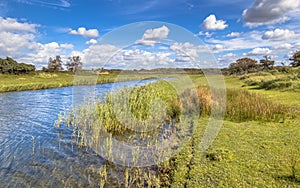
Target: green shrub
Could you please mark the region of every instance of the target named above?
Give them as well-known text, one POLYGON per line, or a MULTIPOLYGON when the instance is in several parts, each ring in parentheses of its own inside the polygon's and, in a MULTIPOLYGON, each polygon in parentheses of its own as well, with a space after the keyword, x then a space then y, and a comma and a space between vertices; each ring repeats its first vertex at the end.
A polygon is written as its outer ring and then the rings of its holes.
POLYGON ((282 89, 290 88, 293 84, 293 82, 291 81, 283 81, 279 79, 278 80, 274 80, 266 81, 260 83, 260 88, 262 88, 268 90, 275 89, 279 89, 284 90, 282 89))
POLYGON ((215 161, 232 160, 234 156, 234 155, 230 150, 226 149, 218 149, 213 151, 212 151, 208 153, 205 155, 207 159, 208 158, 211 161, 215 161))
POLYGON ((0 58, 0 73, 5 74, 23 74, 33 72, 35 71, 35 66, 33 65, 23 63, 19 63, 12 59, 13 58, 8 57, 5 59, 0 58))
POLYGON ((288 72, 289 73, 278 71, 281 69, 277 68, 279 70, 274 70, 266 72, 262 72, 251 74, 243 75, 245 76, 239 78, 242 80, 244 80, 245 84, 249 86, 256 86, 261 89, 270 90, 285 90, 283 91, 290 90, 299 89, 299 86, 300 80, 298 76, 299 75, 298 70, 297 68, 289 68, 291 67, 287 68, 288 72))

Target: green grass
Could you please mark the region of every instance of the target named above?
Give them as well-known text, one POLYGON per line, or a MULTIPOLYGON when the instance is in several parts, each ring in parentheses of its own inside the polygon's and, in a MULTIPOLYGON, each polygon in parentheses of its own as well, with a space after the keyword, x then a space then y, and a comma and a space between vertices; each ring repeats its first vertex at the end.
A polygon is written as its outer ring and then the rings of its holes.
MULTIPOLYGON (((222 110, 218 103, 212 99, 210 91, 207 87, 207 79, 202 75, 190 75, 196 86, 196 91, 202 111, 198 124, 187 123, 186 119, 180 119, 181 115, 187 112, 193 114, 195 106, 192 101, 178 101, 179 97, 173 87, 164 81, 136 88, 129 92, 125 89, 107 96, 107 102, 103 104, 97 103, 95 108, 83 107, 69 120, 79 128, 80 145, 84 147, 86 138, 85 130, 91 129, 93 133, 91 138, 95 141, 100 140, 99 144, 106 146, 108 156, 112 154, 111 136, 124 142, 134 143, 135 139, 126 134, 134 135, 139 134, 141 140, 146 140, 150 136, 153 140, 146 144, 153 145, 158 137, 157 131, 143 132, 149 128, 142 124, 129 121, 131 128, 141 127, 142 133, 132 131, 122 125, 113 112, 113 103, 116 103, 117 116, 129 119, 127 112, 131 112, 139 120, 144 120, 155 117, 162 120, 162 122, 168 122, 172 119, 176 119, 176 138, 173 144, 177 145, 181 138, 186 137, 193 133, 191 139, 172 157, 168 160, 153 166, 142 168, 118 166, 108 162, 105 169, 114 169, 119 172, 119 177, 125 181, 118 186, 127 187, 143 187, 147 186, 160 187, 300 187, 300 122, 298 106, 292 106, 298 102, 297 91, 291 90, 281 91, 260 89, 245 85, 244 81, 237 77, 229 76, 225 78, 227 89, 227 102, 223 126, 213 144, 204 152, 200 152, 200 143, 205 131, 212 106, 216 105, 216 110, 222 110), (163 113, 157 108, 151 114, 151 102, 158 98, 166 103, 166 116, 159 116, 163 113), (99 133, 103 128, 111 134, 104 140, 99 133), (182 108, 183 104, 189 109, 184 112, 182 108), (129 106, 124 105, 124 101, 130 101, 129 106), (284 96, 289 99, 280 100, 284 96)), ((188 98, 192 96, 192 92, 186 90, 181 94, 188 98)), ((104 184, 110 186, 110 175, 106 175, 104 184)), ((104 172, 100 174, 108 174, 104 172)))
MULTIPOLYGON (((227 98, 227 111, 237 111, 242 114, 246 115, 248 114, 247 118, 241 118, 239 123, 233 119, 227 116, 222 128, 214 142, 205 153, 201 153, 198 146, 201 140, 205 127, 205 120, 201 120, 194 133, 192 141, 181 151, 175 157, 178 161, 174 171, 170 174, 174 174, 172 187, 182 187, 182 185, 189 187, 300 187, 300 148, 299 144, 300 136, 300 115, 299 111, 300 103, 300 98, 299 91, 292 89, 286 89, 283 91, 279 89, 275 89, 267 90, 253 86, 246 85, 243 79, 233 76, 226 76, 225 79, 227 90, 227 95, 232 95, 234 100, 230 102, 230 97, 227 98), (280 115, 283 110, 294 117, 283 122, 278 119, 276 121, 269 119, 277 111, 280 115), (274 111, 265 116, 266 119, 256 119, 264 116, 265 110, 271 110, 274 111), (228 102, 238 104, 238 106, 232 105, 228 106, 228 102), (244 94, 251 95, 244 99, 244 94), (259 106, 266 106, 261 108, 261 112, 259 106)), ((206 78, 199 76, 194 76, 194 81, 200 85, 207 85, 206 78)), ((267 75, 270 73, 258 73, 267 75)), ((245 76, 251 78, 252 75, 245 76)), ((299 84, 299 79, 295 81, 299 84)))
MULTIPOLYGON (((212 100, 208 82, 212 78, 219 79, 211 85, 215 87, 222 81, 220 77, 198 75, 194 74, 190 75, 196 87, 196 91, 190 90, 182 91, 181 96, 168 82, 163 81, 136 88, 130 91, 126 88, 116 93, 106 95, 106 103, 98 103, 74 109, 74 114, 69 114, 65 118, 77 134, 76 138, 79 146, 87 147, 87 139, 92 140, 100 146, 106 147, 107 156, 112 156, 112 136, 123 142, 134 144, 137 139, 145 141, 144 145, 154 145, 159 137, 159 130, 164 124, 175 120, 176 138, 172 144, 176 147, 182 138, 192 135, 191 139, 172 157, 168 160, 153 166, 143 168, 120 166, 107 162, 104 167, 99 168, 99 180, 103 187, 111 185, 116 186, 109 174, 113 170, 117 171, 120 179, 119 186, 124 187, 223 187, 300 187, 300 121, 299 68, 276 70, 251 74, 242 76, 226 76, 225 79, 227 99, 225 117, 222 128, 212 145, 205 152, 201 152, 199 147, 213 106, 218 110, 224 110, 217 99, 212 100), (179 101, 180 97, 194 99, 193 91, 197 93, 201 109, 201 115, 198 124, 187 123, 187 119, 180 118, 184 114, 193 114, 197 106, 191 101, 187 100, 179 101), (154 127, 147 127, 145 122, 148 118, 153 120, 152 125, 158 126, 153 131, 142 132, 154 127), (100 133, 104 131, 108 132, 108 136, 103 138, 100 133), (130 117, 129 111, 138 121, 134 121, 130 117), (123 126, 126 121, 131 127, 123 126), (188 108, 185 112, 182 108, 183 105, 188 108), (92 134, 88 134, 86 130, 92 130, 92 134), (160 110, 166 107, 166 113, 160 110), (123 101, 130 101, 128 105, 123 101), (118 120, 115 113, 117 111, 118 120)), ((28 75, 0 75, 0 92, 31 90, 43 89, 77 85, 144 79, 150 75, 128 74, 91 75, 85 74, 76 75, 67 72, 51 73, 36 72, 28 75)), ((173 80, 173 84, 177 82, 179 88, 184 88, 186 83, 181 80, 173 80)), ((153 75, 153 77, 166 77, 166 75, 153 75)), ((60 115, 58 124, 62 121, 60 115)))
POLYGON ((175 156, 176 164, 173 170, 172 187, 183 187, 184 184, 187 187, 300 187, 300 150, 299 146, 300 132, 298 119, 285 124, 279 123, 263 123, 255 121, 236 123, 225 121, 222 128, 213 144, 205 153, 200 153, 199 146, 205 127, 205 120, 202 120, 198 125, 191 142, 187 145, 175 156), (295 173, 293 176, 293 160, 296 160, 295 166, 295 173))
POLYGON ((300 87, 300 69, 298 68, 286 67, 284 72, 283 70, 279 71, 276 69, 264 72, 260 72, 246 75, 245 76, 241 76, 240 79, 244 80, 245 84, 249 86, 256 86, 257 88, 269 90, 277 90, 286 91, 290 90, 299 91, 300 87))
POLYGON ((244 82, 244 80, 242 80, 238 77, 232 76, 226 76, 225 78, 226 86, 227 88, 234 89, 240 89, 245 90, 259 94, 265 97, 270 101, 274 101, 276 103, 282 104, 288 106, 299 109, 300 107, 300 102, 299 104, 300 98, 299 91, 291 90, 279 91, 281 90, 268 90, 257 88, 257 86, 247 86, 244 82))
POLYGON ((243 81, 245 87, 246 86, 252 86, 258 89, 273 90, 284 91, 295 90, 297 91, 299 84, 300 68, 296 67, 285 67, 284 69, 280 67, 277 68, 272 70, 270 70, 261 72, 251 73, 243 75, 237 76, 227 76, 225 77, 238 78, 243 81))
MULTIPOLYGON (((20 91, 29 90, 36 90, 54 88, 69 86, 73 85, 74 83, 75 74, 67 72, 48 73, 40 72, 35 72, 35 73, 19 75, 10 75, 0 74, 0 92, 20 91)), ((114 78, 113 76, 101 75, 98 80, 100 83, 101 81, 106 82, 111 80, 114 78)), ((88 80, 88 76, 81 76, 82 80, 88 80)))
POLYGON ((29 90, 33 90, 50 88, 66 86, 72 85, 74 75, 70 73, 47 73, 38 72, 34 73, 21 75, 10 75, 0 74, 0 92, 18 91, 29 90))
MULTIPOLYGON (((29 90, 37 90, 63 87, 77 85, 87 85, 107 83, 124 81, 145 79, 146 78, 151 77, 151 75, 146 75, 132 74, 130 73, 124 74, 117 72, 113 72, 107 75, 99 75, 92 73, 87 72, 79 73, 73 74, 75 73, 66 72, 44 73, 46 72, 37 71, 30 74, 14 75, 0 74, 0 92, 22 91, 29 90)), ((153 75, 153 77, 162 77, 162 75, 153 75)))

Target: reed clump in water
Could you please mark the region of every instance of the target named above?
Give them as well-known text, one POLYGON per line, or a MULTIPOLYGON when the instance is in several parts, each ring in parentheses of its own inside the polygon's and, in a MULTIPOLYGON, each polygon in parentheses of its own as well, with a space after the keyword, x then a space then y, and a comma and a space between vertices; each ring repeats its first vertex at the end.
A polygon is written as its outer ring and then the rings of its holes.
MULTIPOLYGON (((134 146, 151 146, 161 142, 167 131, 162 131, 163 127, 170 122, 174 123, 174 130, 178 137, 186 137, 187 133, 193 129, 187 125, 192 123, 185 119, 181 119, 181 114, 193 114, 200 108, 202 117, 209 117, 212 113, 212 109, 222 112, 224 110, 223 101, 217 101, 224 93, 215 89, 213 97, 212 90, 206 87, 199 87, 195 89, 186 90, 179 96, 174 88, 166 82, 162 81, 157 83, 132 89, 126 88, 115 93, 107 94, 105 103, 98 102, 85 106, 79 108, 69 119, 74 129, 78 131, 79 144, 83 146, 91 146, 104 152, 105 157, 114 160, 114 151, 116 151, 116 147, 113 142, 114 137, 120 142, 129 143, 134 146)), ((155 187, 168 186, 172 184, 176 185, 177 180, 179 183, 180 178, 186 179, 188 177, 180 175, 180 171, 185 172, 190 172, 189 165, 192 165, 194 161, 195 146, 199 144, 199 140, 201 133, 197 133, 180 152, 182 155, 177 155, 153 166, 147 167, 131 167, 128 163, 128 156, 124 155, 123 164, 119 165, 110 163, 102 170, 116 169, 119 176, 120 187, 155 187)), ((242 90, 227 89, 226 95, 227 95, 225 119, 236 122, 255 121, 271 121, 276 122, 283 121, 290 116, 288 108, 283 105, 277 104, 256 93, 242 90)), ((143 151, 138 148, 130 154, 132 166, 137 166, 141 159, 137 157, 143 151)), ((101 185, 109 185, 109 172, 102 172, 101 185)), ((148 155, 142 160, 147 160, 148 155)))

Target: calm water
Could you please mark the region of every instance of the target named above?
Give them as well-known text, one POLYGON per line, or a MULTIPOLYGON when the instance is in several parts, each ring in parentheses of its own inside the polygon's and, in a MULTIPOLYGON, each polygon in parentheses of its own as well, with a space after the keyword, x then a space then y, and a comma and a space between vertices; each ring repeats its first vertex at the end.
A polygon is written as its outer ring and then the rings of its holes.
POLYGON ((0 94, 0 183, 0 187, 97 187, 99 183, 99 170, 104 162, 102 158, 91 151, 77 148, 74 138, 72 138, 72 130, 67 128, 53 129, 53 124, 57 118, 59 113, 67 110, 73 103, 73 90, 79 91, 90 90, 95 91, 96 96, 102 97, 108 92, 127 86, 136 86, 158 81, 154 79, 153 80, 133 81, 110 84, 103 84, 95 86, 89 86, 69 87, 54 89, 36 91, 14 92, 0 94))

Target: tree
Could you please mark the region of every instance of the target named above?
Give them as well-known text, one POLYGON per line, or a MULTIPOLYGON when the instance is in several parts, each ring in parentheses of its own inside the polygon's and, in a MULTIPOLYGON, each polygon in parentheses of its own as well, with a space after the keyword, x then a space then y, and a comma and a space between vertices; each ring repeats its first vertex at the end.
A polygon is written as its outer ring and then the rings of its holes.
POLYGON ((33 65, 23 63, 19 63, 11 58, 10 57, 6 57, 6 59, 1 59, 0 57, 0 73, 5 74, 22 74, 29 73, 35 71, 35 66, 33 65))
POLYGON ((77 72, 77 71, 82 69, 82 64, 80 56, 73 56, 68 58, 68 62, 66 64, 68 71, 77 72))
POLYGON ((246 57, 247 58, 242 58, 237 60, 234 63, 230 64, 229 69, 230 74, 243 74, 257 71, 258 66, 257 61, 246 57))
POLYGON ((291 62, 292 60, 292 63, 290 63, 291 66, 296 67, 300 66, 300 51, 295 52, 294 54, 290 59, 291 62))
POLYGON ((260 64, 262 65, 263 69, 264 70, 268 70, 272 69, 275 63, 275 61, 271 60, 270 56, 265 55, 264 57, 265 59, 260 60, 260 64))
POLYGON ((53 72, 59 71, 63 70, 62 63, 63 63, 60 56, 56 56, 55 58, 50 57, 49 59, 48 66, 48 71, 53 72))

